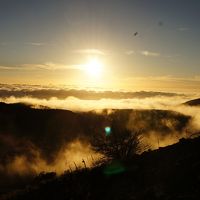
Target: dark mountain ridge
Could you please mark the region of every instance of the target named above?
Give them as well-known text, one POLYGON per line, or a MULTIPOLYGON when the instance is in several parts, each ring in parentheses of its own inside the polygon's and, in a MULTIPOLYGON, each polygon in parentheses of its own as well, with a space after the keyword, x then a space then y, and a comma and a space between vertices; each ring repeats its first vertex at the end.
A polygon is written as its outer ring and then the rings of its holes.
MULTIPOLYGON (((183 177, 185 172, 188 177, 184 180, 189 179, 189 171, 196 172, 188 165, 194 163, 198 168, 199 139, 195 139, 175 145, 150 152, 144 153, 130 161, 116 161, 110 164, 106 163, 93 169, 85 169, 76 171, 72 173, 68 172, 59 177, 54 174, 47 174, 48 181, 45 174, 41 176, 32 182, 34 173, 23 177, 18 175, 12 176, 3 171, 0 172, 0 194, 24 188, 29 183, 26 189, 11 198, 18 199, 121 199, 170 199, 172 194, 178 198, 177 193, 171 192, 173 184, 172 176, 177 176, 177 184, 183 184, 183 177), (179 177, 181 170, 186 170, 179 177), (191 156, 193 160, 188 160, 191 156)), ((191 118, 176 112, 165 110, 104 110, 100 113, 90 112, 74 112, 66 110, 52 109, 43 108, 39 109, 31 108, 31 105, 17 104, 10 104, 0 103, 0 170, 17 156, 22 154, 27 156, 29 162, 35 162, 34 156, 29 149, 36 146, 39 150, 43 159, 50 163, 54 161, 60 148, 67 143, 69 143, 75 139, 87 140, 104 130, 105 126, 109 126, 113 119, 117 120, 120 126, 128 127, 134 131, 142 129, 144 134, 155 131, 163 137, 169 135, 171 136, 173 132, 180 133, 187 127, 191 118)), ((180 194, 182 192, 180 187, 180 194)))
POLYGON ((200 98, 196 99, 195 99, 185 102, 184 105, 195 106, 200 106, 200 98))
MULTIPOLYGON (((0 163, 5 163, 9 156, 18 155, 25 152, 29 152, 31 146, 40 150, 42 155, 47 161, 51 162, 54 158, 62 146, 76 139, 86 140, 88 141, 91 137, 103 132, 105 127, 110 126, 112 119, 117 119, 122 127, 128 127, 134 131, 138 131, 142 130, 144 135, 149 133, 147 132, 158 132, 162 138, 174 132, 181 132, 186 128, 190 121, 190 117, 173 111, 165 110, 113 110, 111 111, 105 110, 98 114, 94 112, 74 112, 66 110, 54 109, 46 109, 48 108, 39 109, 31 108, 30 105, 18 104, 10 104, 0 103, 0 163)), ((29 157, 32 157, 30 153, 29 157)))

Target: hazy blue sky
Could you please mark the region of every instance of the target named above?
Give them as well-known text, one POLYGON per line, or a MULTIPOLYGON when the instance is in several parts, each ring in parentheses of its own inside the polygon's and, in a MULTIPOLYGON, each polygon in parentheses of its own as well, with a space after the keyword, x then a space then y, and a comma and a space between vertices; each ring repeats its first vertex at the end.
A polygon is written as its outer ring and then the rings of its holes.
MULTIPOLYGON (((193 87, 197 87, 200 80, 200 43, 199 39, 200 31, 200 0, 0 0, 0 82, 40 83, 48 83, 79 84, 81 79, 85 80, 89 79, 82 68, 78 67, 87 63, 88 57, 94 57, 99 59, 103 64, 103 76, 99 82, 117 86, 132 85, 145 87, 145 78, 152 82, 152 88, 156 84, 155 80, 161 80, 173 85, 176 78, 176 84, 188 85, 187 81, 191 84, 195 83, 193 87), (135 31, 139 34, 134 36, 135 31)), ((94 80, 88 84, 95 84, 94 80)))

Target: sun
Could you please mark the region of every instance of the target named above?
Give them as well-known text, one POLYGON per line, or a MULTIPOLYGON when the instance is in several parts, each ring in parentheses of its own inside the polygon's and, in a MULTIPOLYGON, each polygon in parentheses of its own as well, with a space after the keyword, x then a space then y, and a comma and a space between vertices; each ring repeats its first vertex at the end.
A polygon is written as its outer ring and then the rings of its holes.
POLYGON ((86 71, 90 76, 95 77, 100 77, 102 72, 102 62, 97 58, 90 58, 88 62, 85 66, 86 66, 86 71))

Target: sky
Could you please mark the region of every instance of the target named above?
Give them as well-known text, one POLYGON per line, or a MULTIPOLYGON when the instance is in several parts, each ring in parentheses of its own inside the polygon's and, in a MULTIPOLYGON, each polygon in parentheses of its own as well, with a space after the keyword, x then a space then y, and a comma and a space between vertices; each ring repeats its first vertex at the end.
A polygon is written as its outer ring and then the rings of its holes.
POLYGON ((200 43, 199 39, 200 31, 200 0, 165 0, 0 0, 0 83, 37 84, 70 85, 78 87, 105 88, 132 90, 148 90, 171 91, 181 92, 184 91, 200 91, 200 43))

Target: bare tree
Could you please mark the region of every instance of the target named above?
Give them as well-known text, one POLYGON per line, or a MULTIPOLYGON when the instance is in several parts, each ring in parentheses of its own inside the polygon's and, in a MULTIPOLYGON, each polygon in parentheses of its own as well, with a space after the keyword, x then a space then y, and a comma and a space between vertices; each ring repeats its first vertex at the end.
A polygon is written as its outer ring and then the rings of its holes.
POLYGON ((96 152, 100 152, 108 158, 115 159, 129 159, 133 157, 136 154, 141 151, 141 141, 142 137, 140 133, 135 132, 131 131, 126 128, 123 127, 119 124, 115 120, 109 128, 110 132, 108 133, 104 132, 104 133, 97 135, 92 140, 92 144, 93 148, 96 152))

